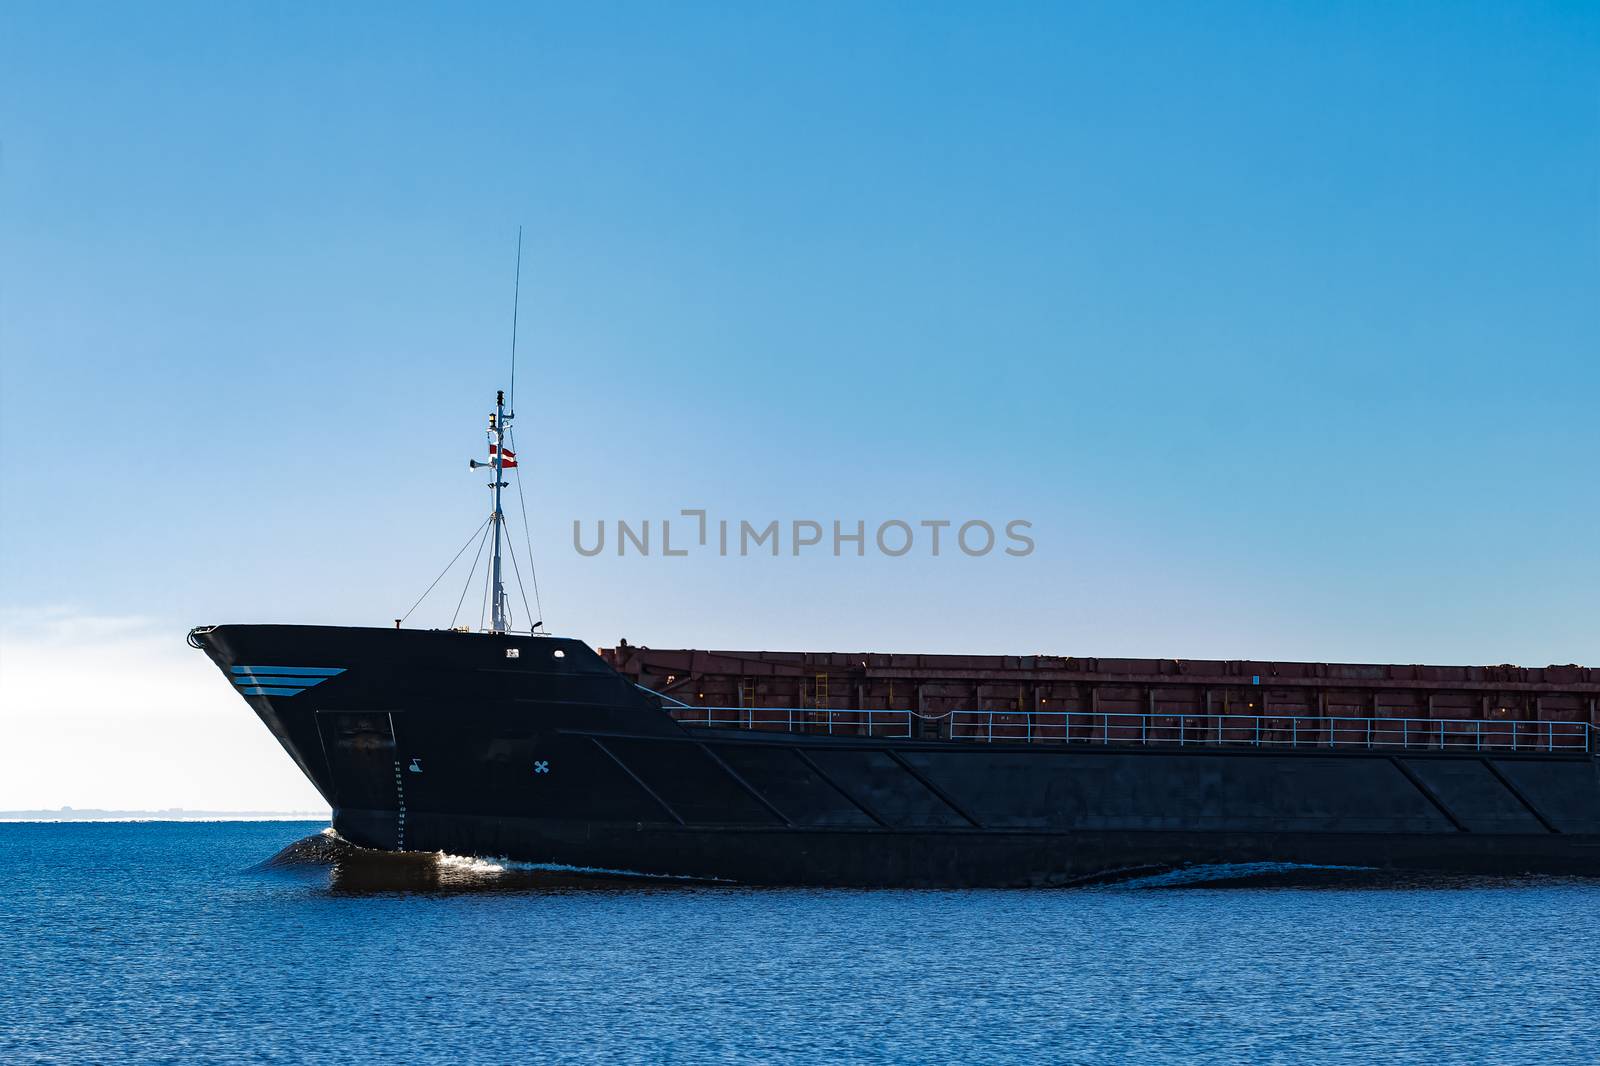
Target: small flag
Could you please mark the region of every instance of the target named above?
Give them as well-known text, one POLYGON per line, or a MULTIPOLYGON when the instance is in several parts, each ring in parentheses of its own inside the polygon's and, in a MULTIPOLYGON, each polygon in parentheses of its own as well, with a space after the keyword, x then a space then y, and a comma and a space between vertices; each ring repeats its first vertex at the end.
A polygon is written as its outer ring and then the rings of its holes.
MULTIPOLYGON (((502 461, 501 465, 503 469, 516 468, 517 464, 516 460, 515 453, 508 449, 501 452, 502 457, 502 461)), ((491 443, 489 446, 491 461, 497 452, 497 445, 491 443)))

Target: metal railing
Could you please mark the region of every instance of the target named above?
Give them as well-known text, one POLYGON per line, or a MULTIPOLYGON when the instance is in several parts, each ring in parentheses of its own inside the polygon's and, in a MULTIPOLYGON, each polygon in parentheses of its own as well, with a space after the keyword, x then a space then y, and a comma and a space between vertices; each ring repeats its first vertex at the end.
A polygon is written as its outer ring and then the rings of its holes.
POLYGON ((1118 712, 958 710, 934 717, 907 710, 800 708, 700 707, 681 704, 664 708, 682 726, 897 739, 914 737, 914 719, 948 719, 948 729, 940 732, 951 741, 994 743, 1045 743, 1118 745, 1288 747, 1292 748, 1542 752, 1577 754, 1600 753, 1600 729, 1588 722, 1496 719, 1441 719, 1181 713, 1149 714, 1118 712))
POLYGON ((695 727, 730 728, 830 735, 866 736, 904 739, 911 737, 914 712, 903 710, 839 710, 824 708, 703 707, 684 705, 667 707, 668 713, 682 725, 695 727))
POLYGON ((950 739, 987 742, 1050 742, 1186 746, 1193 745, 1355 749, 1398 748, 1404 750, 1550 752, 1579 754, 1596 752, 1597 728, 1586 722, 1541 720, 1370 718, 1283 715, 1153 714, 1102 712, 1020 712, 960 710, 951 713, 950 739))

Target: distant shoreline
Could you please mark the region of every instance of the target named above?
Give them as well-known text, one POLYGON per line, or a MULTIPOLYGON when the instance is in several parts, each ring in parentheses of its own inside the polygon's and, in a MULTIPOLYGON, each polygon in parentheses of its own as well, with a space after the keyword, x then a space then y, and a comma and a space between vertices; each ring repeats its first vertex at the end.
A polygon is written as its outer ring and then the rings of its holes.
POLYGON ((0 823, 145 822, 227 822, 250 821, 312 821, 329 822, 332 816, 326 812, 300 811, 277 812, 265 811, 217 811, 176 808, 161 810, 126 810, 83 808, 61 808, 53 810, 24 810, 0 811, 0 823))

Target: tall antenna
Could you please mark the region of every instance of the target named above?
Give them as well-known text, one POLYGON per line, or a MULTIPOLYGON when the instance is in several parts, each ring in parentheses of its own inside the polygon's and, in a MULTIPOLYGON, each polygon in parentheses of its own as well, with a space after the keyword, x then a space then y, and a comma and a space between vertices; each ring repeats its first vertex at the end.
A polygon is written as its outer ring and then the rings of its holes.
MULTIPOLYGON (((516 484, 529 563, 536 611, 530 612, 531 621, 528 632, 535 633, 543 627, 543 611, 536 569, 533 558, 533 551, 520 470, 516 484)), ((520 266, 523 227, 519 225, 518 230, 513 311, 511 386, 512 409, 507 412, 507 421, 514 417, 514 400, 518 314, 520 299, 520 266)), ((518 569, 517 578, 525 609, 527 608, 527 594, 518 569)), ((507 530, 507 548, 511 549, 513 565, 516 569, 516 559, 507 530)), ((507 435, 514 445, 515 441, 514 431, 507 425, 507 435)))
POLYGON ((511 366, 509 396, 512 413, 514 416, 516 353, 518 326, 518 311, 520 299, 520 262, 522 242, 522 226, 519 224, 517 242, 511 346, 511 366))

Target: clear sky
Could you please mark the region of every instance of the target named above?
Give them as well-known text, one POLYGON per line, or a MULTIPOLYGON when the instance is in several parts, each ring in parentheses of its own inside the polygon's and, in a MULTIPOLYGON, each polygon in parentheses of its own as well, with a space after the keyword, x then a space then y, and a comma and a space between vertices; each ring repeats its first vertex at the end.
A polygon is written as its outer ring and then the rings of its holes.
MULTIPOLYGON (((0 22, 0 806, 316 807, 316 797, 225 682, 181 638, 190 625, 234 620, 392 625, 483 517, 482 422, 506 374, 515 227, 525 225, 517 420, 547 625, 593 642, 781 648, 1600 665, 1600 5, 1572 4, 673 4, 536 6, 8 3, 0 22), (695 506, 735 520, 1031 520, 1032 556, 584 557, 572 549, 572 521, 664 518, 695 506)), ((458 584, 426 601, 413 624, 446 625, 458 584)))

